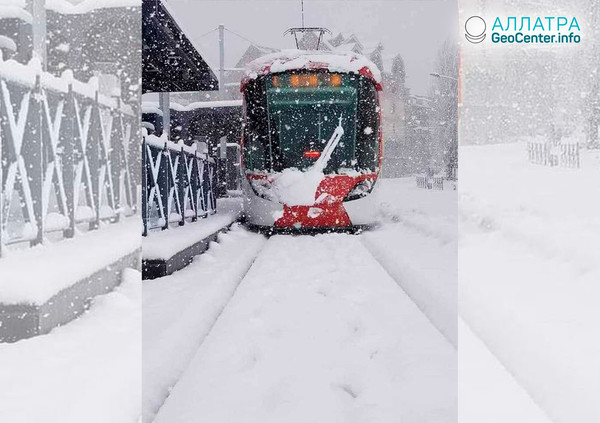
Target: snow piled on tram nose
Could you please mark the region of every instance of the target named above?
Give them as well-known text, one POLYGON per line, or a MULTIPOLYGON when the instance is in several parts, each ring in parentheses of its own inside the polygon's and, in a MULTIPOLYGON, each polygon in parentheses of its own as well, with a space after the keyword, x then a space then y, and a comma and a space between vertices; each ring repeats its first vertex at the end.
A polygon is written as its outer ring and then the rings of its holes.
POLYGON ((285 169, 278 175, 273 184, 273 192, 280 202, 289 206, 306 205, 313 205, 315 202, 315 194, 318 187, 324 176, 323 172, 316 171, 313 166, 304 172, 295 168, 289 168, 285 169))
POLYGON ((259 58, 249 63, 246 69, 246 77, 252 79, 268 73, 279 73, 294 70, 311 70, 324 69, 331 72, 352 73, 358 73, 361 69, 365 68, 369 69, 373 76, 375 82, 380 83, 382 79, 381 73, 377 66, 371 61, 365 57, 359 54, 351 52, 347 53, 334 53, 322 51, 312 51, 294 50, 292 49, 266 55, 259 58))
POLYGON ((315 204, 316 193, 319 186, 324 177, 324 170, 334 150, 337 146, 344 133, 342 125, 342 117, 340 117, 338 125, 326 145, 321 155, 314 165, 304 171, 294 168, 289 168, 285 169, 274 178, 272 190, 278 201, 288 206, 311 205, 315 204))

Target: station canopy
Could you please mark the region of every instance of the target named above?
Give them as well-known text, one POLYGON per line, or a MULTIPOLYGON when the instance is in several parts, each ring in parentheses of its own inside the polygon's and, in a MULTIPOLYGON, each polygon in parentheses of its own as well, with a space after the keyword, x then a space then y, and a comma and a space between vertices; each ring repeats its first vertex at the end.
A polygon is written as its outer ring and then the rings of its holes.
POLYGON ((142 57, 143 61, 143 92, 173 92, 196 91, 211 91, 218 90, 218 79, 205 61, 183 32, 165 5, 159 0, 143 0, 142 7, 143 22, 142 27, 143 49, 142 57))

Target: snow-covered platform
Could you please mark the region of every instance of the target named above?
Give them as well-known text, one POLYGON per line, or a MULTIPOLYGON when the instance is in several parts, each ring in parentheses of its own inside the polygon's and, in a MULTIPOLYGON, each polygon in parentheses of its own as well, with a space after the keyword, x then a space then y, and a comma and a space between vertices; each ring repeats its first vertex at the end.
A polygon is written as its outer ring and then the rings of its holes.
POLYGON ((55 327, 71 321, 86 310, 91 299, 97 295, 109 292, 121 282, 121 274, 124 268, 140 268, 139 216, 124 219, 121 223, 107 225, 98 230, 86 233, 71 239, 23 250, 10 252, 0 260, 0 342, 11 342, 48 332, 55 327))
POLYGON ((141 389, 141 276, 139 271, 128 269, 123 272, 123 283, 108 294, 99 296, 92 300, 89 310, 76 320, 66 325, 56 328, 47 334, 13 343, 0 343, 0 421, 8 423, 29 423, 33 422, 58 423, 133 423, 139 420, 141 389))
POLYGON ((142 243, 142 257, 143 279, 152 279, 169 275, 176 271, 180 270, 190 264, 195 256, 204 253, 211 242, 216 240, 218 234, 223 231, 240 218, 242 207, 242 199, 235 198, 222 198, 217 200, 217 213, 183 226, 162 230, 158 229, 149 232, 148 236, 144 237, 142 243))

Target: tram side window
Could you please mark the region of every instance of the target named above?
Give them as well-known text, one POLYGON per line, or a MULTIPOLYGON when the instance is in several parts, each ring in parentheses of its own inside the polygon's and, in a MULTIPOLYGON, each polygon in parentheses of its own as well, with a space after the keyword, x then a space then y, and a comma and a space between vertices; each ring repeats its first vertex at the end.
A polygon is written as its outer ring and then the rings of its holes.
POLYGON ((265 170, 269 168, 269 163, 267 163, 268 153, 268 120, 266 92, 266 86, 264 78, 260 78, 249 83, 245 90, 246 115, 245 130, 245 156, 246 168, 249 170, 265 170))
POLYGON ((372 82, 365 78, 359 78, 358 103, 357 142, 356 153, 357 165, 360 170, 374 171, 378 168, 379 116, 377 106, 377 91, 372 82))

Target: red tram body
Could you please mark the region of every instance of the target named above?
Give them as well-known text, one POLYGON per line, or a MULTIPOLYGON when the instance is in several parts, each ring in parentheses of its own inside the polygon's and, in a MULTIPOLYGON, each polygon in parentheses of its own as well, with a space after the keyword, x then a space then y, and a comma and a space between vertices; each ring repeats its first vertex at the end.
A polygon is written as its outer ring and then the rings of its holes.
POLYGON ((381 171, 382 151, 381 108, 380 104, 381 80, 379 71, 373 63, 358 54, 333 54, 328 52, 291 50, 269 55, 252 62, 240 89, 243 94, 242 183, 244 195, 244 210, 247 224, 258 227, 297 229, 347 229, 368 226, 374 222, 376 182, 381 171))

